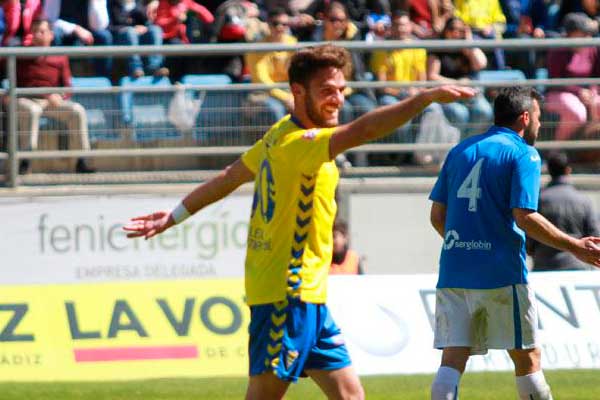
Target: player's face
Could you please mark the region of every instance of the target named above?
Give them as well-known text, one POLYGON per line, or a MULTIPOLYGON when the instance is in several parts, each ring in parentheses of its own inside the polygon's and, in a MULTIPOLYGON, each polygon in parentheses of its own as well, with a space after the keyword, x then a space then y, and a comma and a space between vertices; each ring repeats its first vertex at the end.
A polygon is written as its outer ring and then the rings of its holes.
POLYGON ((318 127, 333 127, 339 125, 339 111, 343 105, 344 101, 344 91, 346 87, 346 82, 343 72, 339 69, 332 67, 320 69, 310 81, 304 96, 304 104, 307 115, 314 125, 318 127))
POLYGON ((536 140, 538 136, 539 129, 541 125, 540 120, 540 116, 541 112, 539 104, 537 100, 534 100, 532 108, 529 113, 530 117, 529 124, 526 126, 524 134, 524 140, 530 145, 534 145, 536 140))

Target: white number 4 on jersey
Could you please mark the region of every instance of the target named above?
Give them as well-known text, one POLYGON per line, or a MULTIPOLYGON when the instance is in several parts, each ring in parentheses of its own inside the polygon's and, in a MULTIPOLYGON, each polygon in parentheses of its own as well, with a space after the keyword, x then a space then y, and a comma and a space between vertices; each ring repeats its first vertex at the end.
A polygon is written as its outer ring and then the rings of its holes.
POLYGON ((481 196, 481 189, 479 186, 479 181, 481 173, 481 169, 484 158, 478 160, 464 180, 460 186, 457 192, 457 198, 464 198, 469 199, 468 211, 473 212, 477 212, 477 201, 481 196))

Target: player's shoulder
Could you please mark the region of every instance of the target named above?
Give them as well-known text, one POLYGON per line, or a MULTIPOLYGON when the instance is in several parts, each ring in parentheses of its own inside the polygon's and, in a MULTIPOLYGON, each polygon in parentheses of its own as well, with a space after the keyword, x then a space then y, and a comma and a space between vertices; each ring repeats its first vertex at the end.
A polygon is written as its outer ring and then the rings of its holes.
POLYGON ((485 138, 484 134, 480 134, 471 136, 461 141, 457 144, 450 150, 446 159, 450 159, 459 154, 470 151, 474 149, 474 145, 478 144, 485 138))
POLYGON ((541 157, 538 151, 535 147, 524 142, 520 142, 515 144, 514 149, 514 154, 516 159, 520 161, 524 161, 536 163, 541 165, 541 157))
POLYGON ((515 132, 506 128, 500 128, 496 127, 495 134, 489 136, 489 140, 485 141, 485 143, 494 148, 494 149, 498 155, 506 153, 512 154, 514 158, 531 157, 534 162, 539 158, 539 154, 535 148, 527 143, 525 141, 522 137, 515 132))
POLYGON ((303 129, 299 127, 291 120, 290 115, 287 115, 281 119, 271 126, 271 128, 267 131, 263 137, 263 140, 267 143, 272 146, 277 145, 283 139, 287 137, 291 134, 293 134, 303 130, 303 129))
POLYGON ((300 142, 306 144, 316 143, 320 139, 325 135, 329 136, 333 133, 335 129, 331 128, 302 128, 292 124, 285 129, 281 131, 280 139, 280 144, 283 146, 295 142, 300 142))

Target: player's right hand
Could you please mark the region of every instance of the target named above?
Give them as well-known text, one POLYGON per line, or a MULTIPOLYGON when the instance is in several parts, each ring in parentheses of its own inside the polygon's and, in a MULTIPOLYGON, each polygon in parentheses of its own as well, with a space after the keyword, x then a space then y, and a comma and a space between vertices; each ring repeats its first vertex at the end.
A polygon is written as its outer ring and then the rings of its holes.
POLYGON ((581 250, 573 253, 578 259, 586 263, 594 266, 600 268, 600 237, 585 237, 578 240, 580 241, 581 250))
POLYGON ((132 218, 129 223, 123 226, 123 230, 129 232, 126 237, 131 238, 144 237, 146 240, 164 231, 174 225, 174 221, 171 217, 171 211, 158 211, 148 215, 132 218))

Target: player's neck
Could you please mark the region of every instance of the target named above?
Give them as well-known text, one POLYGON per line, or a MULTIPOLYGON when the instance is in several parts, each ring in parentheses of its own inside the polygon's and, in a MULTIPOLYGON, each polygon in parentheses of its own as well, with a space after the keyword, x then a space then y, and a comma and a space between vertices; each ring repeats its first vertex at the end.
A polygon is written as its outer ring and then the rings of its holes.
POLYGON ((301 128, 304 129, 318 128, 314 122, 309 118, 307 113, 303 109, 299 108, 295 108, 291 113, 293 121, 301 128))
POLYGON ((514 124, 512 125, 499 125, 500 127, 507 128, 517 133, 520 137, 524 137, 525 132, 525 128, 522 125, 518 124, 514 124))

